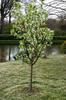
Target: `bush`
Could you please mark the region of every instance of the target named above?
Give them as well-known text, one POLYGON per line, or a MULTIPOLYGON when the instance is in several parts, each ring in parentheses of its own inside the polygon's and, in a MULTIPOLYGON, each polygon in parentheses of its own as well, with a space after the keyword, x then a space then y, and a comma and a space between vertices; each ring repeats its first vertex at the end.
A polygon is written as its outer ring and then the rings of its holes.
POLYGON ((61 48, 61 52, 65 54, 66 54, 66 40, 62 43, 61 48))

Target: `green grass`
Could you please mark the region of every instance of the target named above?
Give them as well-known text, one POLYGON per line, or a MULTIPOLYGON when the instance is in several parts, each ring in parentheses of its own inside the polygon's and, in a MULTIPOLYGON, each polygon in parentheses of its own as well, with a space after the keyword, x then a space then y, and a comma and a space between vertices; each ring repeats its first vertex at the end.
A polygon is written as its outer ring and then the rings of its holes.
POLYGON ((25 87, 28 87, 29 85, 30 68, 29 65, 25 64, 21 64, 21 62, 15 61, 3 63, 0 63, 0 100, 66 100, 66 55, 60 55, 58 56, 51 56, 47 58, 49 59, 39 59, 35 66, 34 65, 33 81, 33 86, 37 88, 38 88, 39 91, 37 91, 31 95, 25 91, 25 87))

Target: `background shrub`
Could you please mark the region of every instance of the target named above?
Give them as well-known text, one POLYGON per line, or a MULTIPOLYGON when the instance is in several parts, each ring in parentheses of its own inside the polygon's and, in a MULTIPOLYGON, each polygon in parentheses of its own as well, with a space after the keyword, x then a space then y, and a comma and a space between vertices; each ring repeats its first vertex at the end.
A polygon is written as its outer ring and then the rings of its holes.
POLYGON ((61 52, 65 54, 66 54, 66 40, 62 43, 61 48, 61 52))

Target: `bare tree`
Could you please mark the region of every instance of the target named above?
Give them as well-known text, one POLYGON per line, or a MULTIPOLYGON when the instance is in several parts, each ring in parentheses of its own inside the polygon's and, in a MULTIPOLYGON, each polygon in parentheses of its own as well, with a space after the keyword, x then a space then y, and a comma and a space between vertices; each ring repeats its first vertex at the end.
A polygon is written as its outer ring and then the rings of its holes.
POLYGON ((13 5, 13 1, 15 0, 1 0, 1 10, 0 8, 1 16, 1 34, 3 32, 4 20, 4 19, 9 13, 13 5))
POLYGON ((58 17, 59 19, 63 18, 61 19, 66 19, 66 0, 52 0, 52 1, 45 3, 46 7, 48 11, 49 15, 54 15, 58 17))

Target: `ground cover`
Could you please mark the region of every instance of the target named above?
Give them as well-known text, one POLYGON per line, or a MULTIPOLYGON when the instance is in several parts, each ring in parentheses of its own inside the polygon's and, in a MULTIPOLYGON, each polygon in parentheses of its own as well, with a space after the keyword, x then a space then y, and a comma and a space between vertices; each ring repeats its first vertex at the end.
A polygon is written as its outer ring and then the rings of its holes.
POLYGON ((17 62, 19 61, 14 61, 2 63, 0 63, 0 100, 66 100, 66 55, 59 55, 57 56, 50 56, 46 59, 42 59, 42 58, 38 60, 38 61, 34 67, 33 80, 33 86, 34 92, 30 95, 29 91, 28 93, 29 81, 30 69, 28 65, 21 62, 22 61, 17 62))

